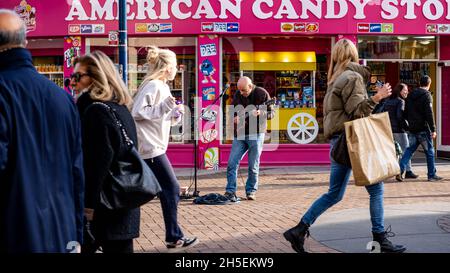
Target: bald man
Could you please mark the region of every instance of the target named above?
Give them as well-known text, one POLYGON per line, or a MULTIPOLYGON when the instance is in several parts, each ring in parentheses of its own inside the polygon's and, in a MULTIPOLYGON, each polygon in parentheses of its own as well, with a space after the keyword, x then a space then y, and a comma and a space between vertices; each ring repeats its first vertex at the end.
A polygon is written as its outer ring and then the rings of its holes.
POLYGON ((237 173, 240 161, 248 151, 248 176, 245 188, 247 200, 255 200, 258 187, 259 164, 263 146, 267 124, 267 120, 274 118, 274 112, 271 105, 263 105, 270 100, 270 95, 265 89, 255 86, 250 78, 246 77, 241 77, 238 81, 237 86, 238 90, 233 99, 234 111, 228 111, 234 115, 234 138, 227 168, 227 182, 225 196, 233 202, 240 201, 236 194, 237 188, 237 173), (245 111, 250 114, 245 115, 245 111))
POLYGON ((18 15, 12 11, 0 9, 0 188, 1 197, 0 210, 0 252, 18 253, 41 252, 49 252, 53 253, 77 251, 82 239, 83 225, 83 207, 84 185, 80 123, 77 109, 72 98, 62 89, 35 70, 30 53, 26 48, 26 27, 18 15))

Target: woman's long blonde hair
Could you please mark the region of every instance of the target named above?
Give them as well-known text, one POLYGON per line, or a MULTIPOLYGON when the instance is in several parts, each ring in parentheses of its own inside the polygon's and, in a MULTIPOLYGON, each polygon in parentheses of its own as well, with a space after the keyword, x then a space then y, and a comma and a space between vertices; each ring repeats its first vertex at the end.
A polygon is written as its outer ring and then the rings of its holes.
POLYGON ((74 65, 78 63, 82 66, 85 66, 88 73, 92 80, 92 84, 89 88, 91 98, 95 100, 104 101, 113 101, 121 105, 126 105, 127 107, 131 105, 132 101, 131 95, 130 95, 126 86, 118 72, 114 64, 106 54, 100 51, 95 51, 91 53, 83 56, 75 58, 74 65))
POLYGON ((147 74, 140 86, 139 91, 146 84, 150 81, 156 79, 165 79, 168 74, 168 68, 175 63, 175 65, 177 60, 176 55, 173 51, 166 49, 161 49, 155 46, 148 46, 146 51, 148 51, 146 60, 148 64, 148 69, 147 74))
POLYGON ((358 51, 354 43, 347 39, 341 39, 333 46, 331 54, 331 60, 328 73, 328 85, 331 85, 336 79, 340 75, 344 72, 348 64, 352 62, 359 62, 358 51))

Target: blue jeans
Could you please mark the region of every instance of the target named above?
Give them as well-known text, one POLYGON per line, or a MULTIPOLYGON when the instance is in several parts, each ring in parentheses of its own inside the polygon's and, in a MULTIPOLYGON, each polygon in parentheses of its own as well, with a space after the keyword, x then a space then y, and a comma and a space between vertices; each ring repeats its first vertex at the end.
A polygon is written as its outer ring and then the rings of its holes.
MULTIPOLYGON (((398 142, 402 150, 403 155, 404 154, 409 146, 408 135, 407 133, 393 133, 394 140, 398 142)), ((406 165, 406 170, 407 172, 412 171, 411 166, 411 160, 409 160, 406 165)))
POLYGON ((237 174, 240 162, 248 150, 248 176, 246 184, 246 192, 247 194, 256 192, 258 188, 258 180, 259 170, 260 156, 262 152, 263 148, 264 139, 265 133, 261 133, 256 135, 245 136, 245 139, 241 140, 236 138, 233 140, 232 147, 228 163, 227 170, 227 179, 226 192, 235 193, 237 190, 237 174))
POLYGON ((177 210, 180 197, 180 189, 179 184, 171 164, 166 154, 164 154, 153 158, 144 160, 146 163, 154 173, 162 189, 162 191, 159 196, 165 225, 165 242, 175 242, 184 237, 184 235, 178 223, 177 216, 177 210))
MULTIPOLYGON (((337 163, 330 157, 331 163, 330 184, 328 192, 316 200, 301 219, 305 224, 312 225, 318 217, 328 209, 337 203, 342 200, 351 174, 352 169, 337 163)), ((370 197, 370 212, 372 227, 372 232, 379 233, 384 232, 384 210, 383 203, 384 183, 380 182, 366 187, 370 197)), ((333 138, 330 143, 332 148, 338 138, 333 138)))
POLYGON ((436 175, 435 162, 435 153, 431 136, 430 132, 423 131, 425 132, 413 133, 408 133, 409 142, 409 146, 404 153, 400 162, 400 167, 402 174, 405 169, 407 162, 410 161, 414 153, 417 149, 420 144, 425 151, 427 163, 428 171, 428 178, 432 178, 436 175))

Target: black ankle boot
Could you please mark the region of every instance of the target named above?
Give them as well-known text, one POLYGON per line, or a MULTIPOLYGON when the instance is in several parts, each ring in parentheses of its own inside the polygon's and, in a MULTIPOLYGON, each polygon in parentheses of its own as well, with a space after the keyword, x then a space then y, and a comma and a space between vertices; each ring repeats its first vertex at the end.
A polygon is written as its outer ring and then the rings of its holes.
POLYGON ((390 241, 387 239, 396 235, 392 232, 390 227, 384 232, 380 233, 376 233, 372 232, 373 234, 373 241, 377 242, 381 245, 380 246, 381 253, 403 253, 406 249, 407 248, 401 245, 395 245, 390 241))
POLYGON ((298 225, 290 229, 283 233, 284 238, 291 243, 292 248, 298 253, 307 253, 304 249, 304 245, 305 237, 309 237, 309 226, 301 221, 298 225))

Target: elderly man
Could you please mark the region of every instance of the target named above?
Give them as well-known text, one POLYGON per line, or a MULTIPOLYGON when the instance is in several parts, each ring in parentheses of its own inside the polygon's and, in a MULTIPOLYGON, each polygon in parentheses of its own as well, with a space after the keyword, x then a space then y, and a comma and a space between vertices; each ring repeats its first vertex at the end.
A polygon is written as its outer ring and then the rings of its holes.
POLYGON ((18 253, 43 252, 74 252, 82 241, 84 177, 83 173, 80 123, 77 110, 72 98, 62 89, 36 71, 33 65, 30 52, 26 49, 26 27, 18 15, 11 11, 0 9, 0 178, 1 184, 0 225, 0 252, 18 253))
POLYGON ((234 96, 233 101, 234 111, 230 111, 234 116, 234 137, 233 141, 227 169, 227 182, 225 196, 229 198, 233 203, 240 199, 236 196, 237 186, 237 173, 240 161, 248 151, 248 177, 245 188, 247 200, 255 200, 258 187, 258 180, 260 156, 262 152, 267 124, 267 120, 274 118, 274 112, 271 105, 263 105, 270 100, 270 96, 266 90, 253 84, 251 79, 247 77, 241 77, 237 84, 238 91, 234 96), (249 113, 247 117, 244 113, 249 113))

